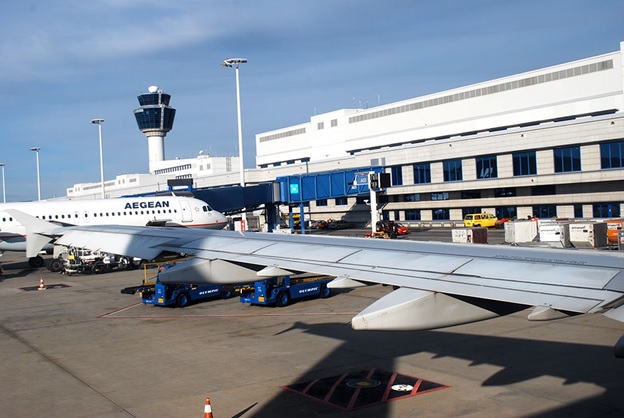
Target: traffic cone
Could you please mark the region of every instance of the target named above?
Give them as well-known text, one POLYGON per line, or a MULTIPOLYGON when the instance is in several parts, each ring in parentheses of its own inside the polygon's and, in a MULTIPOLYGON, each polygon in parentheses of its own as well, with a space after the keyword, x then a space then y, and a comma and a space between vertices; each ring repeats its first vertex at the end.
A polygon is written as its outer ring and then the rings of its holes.
POLYGON ((41 276, 40 280, 40 284, 38 290, 46 290, 46 288, 44 284, 44 280, 41 276))
POLYGON ((209 397, 206 397, 204 412, 204 418, 213 418, 210 401, 209 397))

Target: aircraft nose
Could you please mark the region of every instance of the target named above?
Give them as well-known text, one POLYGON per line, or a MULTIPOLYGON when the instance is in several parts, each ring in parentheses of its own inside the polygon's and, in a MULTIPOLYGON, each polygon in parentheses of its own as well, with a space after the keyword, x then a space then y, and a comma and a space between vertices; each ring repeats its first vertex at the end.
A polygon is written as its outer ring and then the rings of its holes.
POLYGON ((220 212, 215 211, 216 219, 216 222, 219 223, 227 223, 228 221, 227 217, 223 214, 220 212))

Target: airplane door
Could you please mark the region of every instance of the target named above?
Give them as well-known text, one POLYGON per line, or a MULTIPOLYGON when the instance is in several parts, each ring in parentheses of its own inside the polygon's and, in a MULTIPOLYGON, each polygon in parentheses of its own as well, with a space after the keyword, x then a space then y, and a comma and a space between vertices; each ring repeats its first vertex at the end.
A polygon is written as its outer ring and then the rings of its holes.
POLYGON ((188 201, 182 200, 184 201, 180 201, 182 222, 192 222, 193 219, 190 205, 188 201))
MULTIPOLYGON (((90 218, 89 217, 89 213, 86 211, 84 211, 82 215, 82 219, 84 223, 89 223, 90 218)), ((79 223, 80 223, 80 221, 76 222, 79 223)))

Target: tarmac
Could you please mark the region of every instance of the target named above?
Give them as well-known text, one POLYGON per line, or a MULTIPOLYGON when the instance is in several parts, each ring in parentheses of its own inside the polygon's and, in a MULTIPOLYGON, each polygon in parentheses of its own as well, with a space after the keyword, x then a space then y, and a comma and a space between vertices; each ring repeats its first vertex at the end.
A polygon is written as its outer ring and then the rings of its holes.
POLYGON ((5 271, 0 286, 0 417, 201 417, 208 397, 214 417, 506 417, 624 417, 624 361, 613 356, 613 346, 624 332, 624 324, 598 315, 583 315, 550 322, 528 322, 525 311, 488 321, 432 331, 410 332, 353 332, 349 323, 352 316, 392 289, 377 285, 338 293, 327 299, 311 299, 280 308, 243 305, 236 298, 211 300, 182 308, 142 305, 140 296, 120 294, 122 288, 142 283, 144 270, 115 272, 99 275, 67 275, 29 268, 22 253, 5 253, 1 259, 5 271), (47 290, 38 290, 42 278, 47 290))

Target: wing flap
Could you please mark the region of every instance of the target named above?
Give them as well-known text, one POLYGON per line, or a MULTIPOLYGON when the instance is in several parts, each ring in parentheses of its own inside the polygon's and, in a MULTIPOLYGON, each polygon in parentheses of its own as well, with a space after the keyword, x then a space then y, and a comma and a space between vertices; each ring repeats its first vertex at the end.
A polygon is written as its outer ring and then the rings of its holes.
POLYGON ((383 251, 371 249, 364 249, 348 256, 340 260, 340 264, 347 264, 365 266, 372 268, 378 268, 404 270, 416 270, 423 273, 446 274, 452 273, 467 263, 471 262, 472 258, 469 257, 439 254, 407 252, 403 251, 383 251))
POLYGON ((613 269, 559 264, 532 263, 495 259, 474 259, 455 270, 454 274, 487 278, 495 278, 501 280, 530 283, 547 283, 554 285, 601 289, 619 272, 613 269), (530 265, 530 272, 526 269, 530 265))

